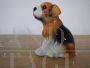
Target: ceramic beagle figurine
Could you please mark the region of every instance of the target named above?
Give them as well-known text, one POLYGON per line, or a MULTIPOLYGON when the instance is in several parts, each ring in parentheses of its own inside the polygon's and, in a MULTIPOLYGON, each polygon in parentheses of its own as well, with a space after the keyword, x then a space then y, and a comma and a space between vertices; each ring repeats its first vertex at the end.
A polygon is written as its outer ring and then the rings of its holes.
POLYGON ((42 22, 43 26, 42 35, 44 38, 44 42, 43 40, 42 46, 35 51, 36 55, 42 56, 55 57, 65 57, 65 54, 68 54, 70 58, 71 57, 74 57, 75 55, 75 44, 74 39, 71 33, 63 24, 59 17, 59 16, 61 13, 61 11, 57 5, 47 2, 45 2, 43 3, 39 6, 33 8, 33 14, 36 19, 42 22))

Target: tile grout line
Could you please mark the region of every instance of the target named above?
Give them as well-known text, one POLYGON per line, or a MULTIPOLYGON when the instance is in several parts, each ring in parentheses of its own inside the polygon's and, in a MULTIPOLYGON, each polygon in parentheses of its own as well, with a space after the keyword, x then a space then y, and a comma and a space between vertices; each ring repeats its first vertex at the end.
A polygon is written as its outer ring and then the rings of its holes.
POLYGON ((69 55, 67 53, 65 56, 65 68, 69 68, 69 55))
POLYGON ((55 68, 59 68, 57 63, 56 65, 55 63, 55 68))
POLYGON ((10 53, 10 68, 14 68, 14 53, 10 53))
POLYGON ((46 68, 46 62, 47 56, 44 56, 44 57, 42 61, 42 68, 46 68))
MULTIPOLYGON (((31 62, 32 66, 32 68, 36 68, 33 57, 32 58, 31 49, 30 52, 29 58, 31 62)), ((31 67, 30 66, 30 68, 31 68, 31 67)))

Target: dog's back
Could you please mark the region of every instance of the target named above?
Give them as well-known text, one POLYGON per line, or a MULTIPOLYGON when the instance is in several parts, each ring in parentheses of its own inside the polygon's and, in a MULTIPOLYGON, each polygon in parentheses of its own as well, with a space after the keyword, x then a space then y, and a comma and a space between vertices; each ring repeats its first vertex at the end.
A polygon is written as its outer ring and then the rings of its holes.
POLYGON ((68 44, 68 43, 72 43, 75 44, 73 36, 67 27, 67 28, 64 25, 60 26, 60 28, 57 29, 57 33, 56 33, 56 36, 54 37, 56 42, 57 41, 58 43, 61 43, 61 30, 63 31, 63 34, 64 34, 64 41, 63 41, 63 44, 68 44), (60 30, 60 29, 62 29, 60 30))

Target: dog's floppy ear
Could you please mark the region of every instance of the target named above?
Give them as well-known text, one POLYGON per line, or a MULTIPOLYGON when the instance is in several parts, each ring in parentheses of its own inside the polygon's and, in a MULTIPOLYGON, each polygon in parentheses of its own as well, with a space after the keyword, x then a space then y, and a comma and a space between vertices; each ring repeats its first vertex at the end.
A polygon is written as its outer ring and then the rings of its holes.
POLYGON ((53 17, 54 15, 55 17, 61 14, 61 10, 60 9, 57 5, 53 5, 52 8, 51 12, 53 17))

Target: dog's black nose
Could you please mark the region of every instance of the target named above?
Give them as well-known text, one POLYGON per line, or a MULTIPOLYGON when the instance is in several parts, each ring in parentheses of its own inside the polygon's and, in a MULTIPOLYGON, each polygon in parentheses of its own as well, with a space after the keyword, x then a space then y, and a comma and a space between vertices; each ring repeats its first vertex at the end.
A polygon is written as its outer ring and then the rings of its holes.
POLYGON ((38 10, 36 9, 38 8, 34 7, 33 11, 38 10))

